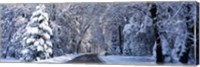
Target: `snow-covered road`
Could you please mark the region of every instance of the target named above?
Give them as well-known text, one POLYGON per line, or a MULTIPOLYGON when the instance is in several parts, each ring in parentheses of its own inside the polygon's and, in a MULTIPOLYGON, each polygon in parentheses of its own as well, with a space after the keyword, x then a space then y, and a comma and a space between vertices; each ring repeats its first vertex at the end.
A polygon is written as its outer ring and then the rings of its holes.
MULTIPOLYGON (((97 56, 94 56, 98 58, 99 61, 100 59, 100 63, 111 64, 129 64, 127 65, 132 64, 156 64, 152 58, 153 57, 148 56, 150 57, 146 56, 124 56, 110 55, 108 56, 101 55, 97 56)), ((92 62, 95 60, 91 60, 89 55, 89 60, 88 58, 88 54, 87 57, 86 59, 82 59, 80 60, 80 58, 85 58, 86 56, 83 54, 79 55, 81 54, 68 54, 70 55, 65 55, 57 57, 51 58, 51 59, 36 61, 33 63, 67 63, 67 62, 72 60, 74 61, 83 61, 81 62, 87 61, 88 63, 88 61, 92 62), (79 60, 76 59, 79 58, 79 60)), ((7 59, 5 60, 0 60, 0 62, 20 62, 19 60, 7 59)))
MULTIPOLYGON (((104 56, 100 55, 102 56, 96 56, 100 59, 103 64, 105 63, 106 64, 156 64, 152 58, 153 57, 147 56, 115 56, 117 55, 104 56)), ((73 60, 73 61, 78 58, 80 58, 80 56, 81 56, 85 57, 82 55, 65 55, 67 56, 62 56, 53 58, 51 59, 38 61, 38 62, 51 63, 67 63, 69 61, 73 60)), ((85 61, 83 60, 75 60, 78 61, 85 61)), ((89 58, 87 61, 87 63, 89 59, 90 60, 89 58)), ((79 63, 81 62, 76 62, 79 63)))

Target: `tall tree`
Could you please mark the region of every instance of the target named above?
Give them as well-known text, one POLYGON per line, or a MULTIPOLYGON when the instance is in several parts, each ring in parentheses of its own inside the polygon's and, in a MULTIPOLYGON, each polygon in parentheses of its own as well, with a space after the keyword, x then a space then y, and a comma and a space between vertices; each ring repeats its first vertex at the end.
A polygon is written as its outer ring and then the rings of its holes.
POLYGON ((21 60, 25 60, 24 61, 28 62, 36 60, 47 59, 51 57, 52 57, 52 49, 53 45, 52 47, 51 37, 53 34, 52 30, 49 25, 49 19, 48 14, 43 11, 45 11, 45 7, 44 5, 40 5, 36 7, 36 11, 34 12, 33 13, 30 19, 31 20, 27 25, 25 28, 25 33, 23 34, 24 38, 22 40, 22 44, 24 49, 22 49, 21 53, 22 55, 21 60))

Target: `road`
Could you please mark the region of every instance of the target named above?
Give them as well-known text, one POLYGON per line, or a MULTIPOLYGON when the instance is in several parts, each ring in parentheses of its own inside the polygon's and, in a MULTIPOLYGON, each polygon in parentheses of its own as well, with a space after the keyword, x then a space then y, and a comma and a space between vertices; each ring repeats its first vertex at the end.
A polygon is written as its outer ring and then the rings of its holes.
POLYGON ((153 57, 147 56, 119 56, 115 55, 103 56, 102 55, 100 56, 96 54, 84 54, 86 55, 82 55, 75 58, 67 62, 68 63, 88 63, 103 64, 155 64, 155 61, 151 58, 153 57))
MULTIPOLYGON (((33 63, 63 63, 61 64, 66 63, 76 63, 91 64, 118 64, 116 65, 122 64, 126 64, 130 65, 137 64, 142 64, 142 65, 146 64, 150 65, 148 64, 155 64, 155 61, 149 56, 150 57, 146 56, 126 56, 108 55, 108 56, 93 54, 68 54, 70 55, 65 55, 57 57, 56 57, 49 59, 36 61, 33 63)), ((4 59, 2 60, 1 58, 0 62, 19 62, 21 61, 10 59, 4 59)))
POLYGON ((86 55, 82 55, 75 58, 67 62, 68 63, 104 63, 104 62, 100 60, 97 54, 84 54, 86 55))

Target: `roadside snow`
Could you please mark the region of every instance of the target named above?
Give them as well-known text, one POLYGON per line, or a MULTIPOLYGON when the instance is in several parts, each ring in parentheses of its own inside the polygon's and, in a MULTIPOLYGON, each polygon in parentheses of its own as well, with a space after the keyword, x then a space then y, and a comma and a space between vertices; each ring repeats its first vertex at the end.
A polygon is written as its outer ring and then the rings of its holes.
POLYGON ((152 58, 153 57, 139 56, 99 56, 100 59, 107 64, 156 64, 152 58))
POLYGON ((74 59, 76 57, 80 55, 77 54, 68 54, 70 55, 66 55, 58 57, 50 58, 52 59, 42 60, 36 61, 36 63, 65 63, 70 60, 74 59))
MULTIPOLYGON (((98 56, 100 60, 106 64, 132 64, 130 65, 137 64, 156 64, 152 58, 153 57, 143 56, 119 56, 115 55, 105 56, 100 55, 102 56, 98 56)), ((82 54, 71 54, 67 55, 56 57, 49 59, 36 61, 33 63, 67 63, 67 61, 69 61, 79 56, 84 55, 82 54)), ((9 58, 7 59, 0 59, 0 62, 20 62, 20 61, 15 59, 9 58)))
POLYGON ((13 58, 7 58, 5 59, 0 59, 0 62, 3 63, 11 63, 15 62, 19 62, 21 61, 13 58))
MULTIPOLYGON (((100 60, 106 64, 132 64, 130 65, 135 64, 156 64, 151 56, 119 56, 115 55, 105 56, 100 55, 102 56, 98 56, 100 60)), ((81 54, 71 54, 69 55, 62 56, 58 57, 55 57, 51 59, 37 61, 38 63, 42 62, 43 63, 66 63, 66 62, 71 60, 77 57, 83 55, 81 54)))

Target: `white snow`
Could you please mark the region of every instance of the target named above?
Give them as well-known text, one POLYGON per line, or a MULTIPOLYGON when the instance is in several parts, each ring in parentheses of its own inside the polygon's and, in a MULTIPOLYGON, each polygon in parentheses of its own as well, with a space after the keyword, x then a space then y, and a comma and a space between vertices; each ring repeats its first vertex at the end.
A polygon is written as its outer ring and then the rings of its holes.
MULTIPOLYGON (((156 64, 151 56, 122 56, 116 55, 104 56, 100 55, 99 58, 101 61, 105 62, 105 64, 132 64, 130 65, 137 64, 156 64)), ((65 63, 79 56, 81 56, 81 54, 69 54, 67 55, 61 56, 48 59, 44 60, 41 60, 35 61, 33 62, 40 63, 65 63)), ((5 60, 0 60, 0 62, 20 62, 19 60, 7 59, 3 59, 5 60)))
POLYGON ((50 40, 47 40, 46 43, 49 47, 53 47, 53 46, 50 40))
POLYGON ((48 47, 45 43, 44 45, 42 45, 45 50, 49 48, 48 47))
POLYGON ((38 34, 39 33, 39 29, 36 27, 28 27, 27 29, 27 33, 30 34, 38 34))
POLYGON ((50 38, 50 35, 46 33, 42 33, 42 36, 47 40, 51 39, 50 38))
POLYGON ((41 38, 38 40, 40 44, 44 44, 44 40, 41 38))
POLYGON ((45 5, 41 4, 39 4, 36 8, 36 10, 44 10, 45 9, 45 5))
MULTIPOLYGON (((154 60, 151 56, 122 56, 118 55, 120 56, 116 55, 114 55, 106 56, 100 55, 98 56, 100 60, 106 64, 156 64, 154 60)), ((37 61, 38 63, 42 62, 43 63, 66 63, 66 62, 71 60, 79 56, 81 56, 81 54, 72 54, 64 56, 63 56, 51 58, 51 59, 37 61)))
POLYGON ((43 11, 39 10, 34 12, 33 13, 31 17, 32 20, 35 16, 36 16, 42 13, 42 12, 43 11))
POLYGON ((74 59, 76 57, 80 55, 77 54, 71 54, 62 56, 58 57, 55 57, 50 59, 37 61, 35 62, 39 63, 65 63, 70 60, 74 59))
POLYGON ((43 51, 43 50, 42 46, 38 45, 37 47, 37 51, 43 51))
POLYGON ((29 50, 27 49, 25 49, 20 52, 23 54, 25 54, 29 52, 29 50))
POLYGON ((39 26, 41 28, 46 31, 51 35, 53 35, 52 29, 50 27, 45 25, 45 23, 41 23, 39 26))
POLYGON ((40 42, 36 41, 35 41, 33 45, 38 46, 40 45, 40 42))
POLYGON ((156 64, 151 56, 120 56, 114 55, 116 56, 112 55, 114 56, 99 56, 99 58, 107 64, 156 64))
POLYGON ((1 64, 3 61, 3 63, 10 62, 19 62, 21 61, 13 58, 8 58, 6 59, 0 59, 1 64))
POLYGON ((53 53, 52 48, 51 50, 50 48, 46 50, 48 53, 52 54, 53 53))
POLYGON ((39 15, 38 20, 42 20, 46 18, 44 16, 40 16, 39 15))
POLYGON ((157 55, 156 50, 157 48, 156 47, 158 46, 156 42, 155 41, 153 48, 153 54, 152 58, 155 58, 156 60, 156 53, 157 55))
MULTIPOLYGON (((38 21, 38 17, 33 17, 35 18, 31 18, 31 20, 30 24, 35 22, 38 21)), ((28 24, 28 26, 29 26, 29 25, 28 24)))
POLYGON ((46 17, 47 22, 49 19, 48 14, 47 13, 43 13, 44 17, 46 17))
POLYGON ((35 41, 35 39, 33 38, 29 38, 26 40, 26 44, 30 44, 30 43, 35 41))
POLYGON ((126 24, 124 27, 123 32, 124 33, 130 34, 131 33, 131 29, 130 31, 131 27, 135 24, 132 23, 128 23, 130 24, 126 24))

